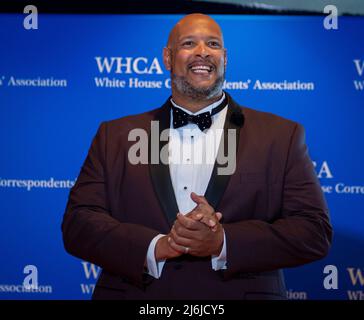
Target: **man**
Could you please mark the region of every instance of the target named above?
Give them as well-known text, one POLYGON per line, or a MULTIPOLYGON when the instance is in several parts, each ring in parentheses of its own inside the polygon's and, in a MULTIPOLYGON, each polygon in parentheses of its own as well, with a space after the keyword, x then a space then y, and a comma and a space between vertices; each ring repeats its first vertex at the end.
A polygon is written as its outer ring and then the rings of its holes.
POLYGON ((164 64, 171 74, 172 96, 161 108, 139 115, 126 117, 101 124, 94 139, 75 186, 71 190, 62 227, 65 248, 69 253, 98 265, 103 269, 93 295, 93 299, 284 299, 286 292, 281 268, 298 266, 324 257, 329 250, 332 234, 327 207, 305 144, 303 128, 299 124, 274 115, 239 107, 222 88, 227 60, 222 33, 216 22, 206 15, 192 14, 181 19, 172 30, 163 53, 164 64), (158 133, 170 128, 169 141, 159 141, 158 152, 167 146, 170 153, 167 163, 150 161, 155 143, 148 144, 148 164, 133 164, 130 160, 130 150, 136 145, 129 133, 137 127, 148 132, 149 143, 153 140, 151 122, 156 120, 159 126, 158 133), (217 149, 226 153, 226 146, 233 144, 233 156, 227 164, 221 163, 217 149), (192 163, 190 147, 202 141, 206 142, 195 149, 194 157, 205 156, 205 161, 192 163), (228 167, 233 162, 233 170, 227 174, 218 170, 228 167), (172 160, 180 152, 183 162, 172 160))

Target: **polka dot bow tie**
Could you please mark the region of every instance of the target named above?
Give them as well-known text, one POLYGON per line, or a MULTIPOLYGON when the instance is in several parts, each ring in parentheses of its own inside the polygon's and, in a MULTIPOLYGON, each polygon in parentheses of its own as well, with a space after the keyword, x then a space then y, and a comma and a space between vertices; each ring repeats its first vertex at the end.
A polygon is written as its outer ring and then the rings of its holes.
POLYGON ((227 105, 225 99, 220 105, 216 107, 211 112, 204 112, 197 115, 191 115, 187 113, 181 109, 174 106, 172 106, 173 118, 173 128, 177 129, 186 125, 189 123, 193 123, 197 125, 201 131, 203 131, 210 128, 212 123, 211 117, 221 111, 227 105))

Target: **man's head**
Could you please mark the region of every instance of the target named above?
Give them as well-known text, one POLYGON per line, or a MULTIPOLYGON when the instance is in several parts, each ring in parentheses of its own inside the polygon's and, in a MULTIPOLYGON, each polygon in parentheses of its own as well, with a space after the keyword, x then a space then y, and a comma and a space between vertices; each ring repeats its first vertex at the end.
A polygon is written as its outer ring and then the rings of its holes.
POLYGON ((174 97, 178 97, 190 100, 203 101, 211 100, 221 95, 223 82, 225 77, 226 55, 226 50, 224 46, 222 33, 220 27, 211 17, 201 14, 190 14, 181 19, 174 27, 170 33, 167 45, 164 49, 163 54, 164 63, 167 69, 171 71, 172 87, 172 93, 174 97))

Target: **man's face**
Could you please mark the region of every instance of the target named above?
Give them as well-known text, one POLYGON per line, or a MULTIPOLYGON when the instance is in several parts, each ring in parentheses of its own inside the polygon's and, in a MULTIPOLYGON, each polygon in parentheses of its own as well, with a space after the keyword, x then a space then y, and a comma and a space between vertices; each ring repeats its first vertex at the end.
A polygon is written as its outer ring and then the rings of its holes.
POLYGON ((225 74, 226 54, 220 29, 214 21, 210 19, 200 17, 183 21, 178 26, 175 33, 170 40, 169 49, 165 49, 165 62, 166 66, 171 72, 172 84, 174 88, 178 93, 192 98, 201 99, 214 97, 221 92, 225 74))

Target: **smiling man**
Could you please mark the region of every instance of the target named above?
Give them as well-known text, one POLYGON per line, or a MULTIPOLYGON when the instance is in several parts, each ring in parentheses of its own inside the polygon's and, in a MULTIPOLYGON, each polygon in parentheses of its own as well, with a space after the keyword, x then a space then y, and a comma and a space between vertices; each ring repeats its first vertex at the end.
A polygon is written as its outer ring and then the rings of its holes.
POLYGON ((172 92, 173 100, 178 104, 182 106, 187 106, 188 110, 195 112, 220 98, 222 94, 222 87, 225 75, 226 57, 222 33, 220 28, 214 20, 207 16, 198 14, 192 14, 179 21, 171 32, 169 37, 167 46, 163 53, 164 63, 167 69, 171 71, 172 87, 172 92))
MULTIPOLYGON (((211 17, 200 14, 191 14, 180 20, 172 30, 163 53, 164 62, 172 77, 172 95, 161 108, 144 113, 102 123, 93 141, 76 183, 71 190, 62 226, 64 245, 69 253, 100 266, 103 270, 95 288, 93 299, 283 299, 287 296, 281 268, 298 266, 323 258, 330 248, 332 233, 327 207, 306 146, 303 127, 295 122, 270 114, 239 106, 222 88, 227 60, 221 29, 211 17), (159 141, 159 152, 167 145, 170 155, 168 163, 135 164, 128 160, 128 152, 133 146, 129 133, 136 128, 144 130, 150 139, 152 133, 151 124, 154 120, 158 122, 160 132, 170 128, 168 141, 159 141), (233 161, 235 170, 229 174, 218 174, 223 165, 217 160, 220 151, 225 152, 228 141, 234 141, 233 161)), ((154 146, 149 145, 149 159, 154 146)))

